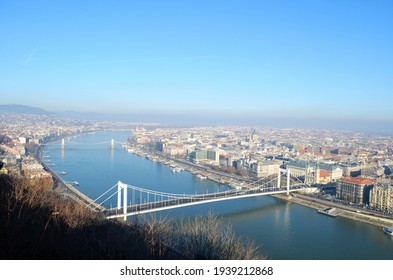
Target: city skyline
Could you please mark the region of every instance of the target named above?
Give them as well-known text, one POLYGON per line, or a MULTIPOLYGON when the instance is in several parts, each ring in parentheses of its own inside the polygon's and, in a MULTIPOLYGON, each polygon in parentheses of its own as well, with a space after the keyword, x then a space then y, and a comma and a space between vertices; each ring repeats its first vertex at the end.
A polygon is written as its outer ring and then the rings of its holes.
POLYGON ((83 121, 83 120, 127 123, 147 124, 156 126, 171 127, 201 127, 233 126, 271 128, 306 129, 335 130, 359 132, 363 132, 381 135, 393 135, 392 123, 388 121, 379 121, 356 119, 351 120, 314 118, 303 119, 294 117, 290 118, 274 118, 270 117, 264 118, 258 118, 258 116, 240 115, 224 115, 219 116, 200 112, 190 112, 186 113, 176 112, 171 112, 163 113, 151 111, 125 114, 107 113, 99 113, 68 111, 58 112, 44 110, 41 108, 28 106, 19 104, 8 104, 4 105, 0 104, 0 113, 23 114, 32 116, 35 115, 43 115, 83 121))
POLYGON ((374 3, 363 1, 296 2, 238 1, 203 1, 182 3, 181 1, 85 2, 70 1, 54 4, 49 1, 34 3, 27 1, 15 2, 7 1, 0 5, 0 76, 2 104, 25 104, 56 112, 73 111, 119 116, 145 116, 153 121, 160 119, 180 120, 193 119, 221 122, 248 121, 249 125, 267 122, 311 126, 322 123, 326 126, 337 126, 345 119, 345 129, 355 125, 389 129, 393 121, 390 106, 393 101, 391 76, 393 61, 393 39, 389 36, 393 21, 389 14, 393 4, 389 1, 374 3))

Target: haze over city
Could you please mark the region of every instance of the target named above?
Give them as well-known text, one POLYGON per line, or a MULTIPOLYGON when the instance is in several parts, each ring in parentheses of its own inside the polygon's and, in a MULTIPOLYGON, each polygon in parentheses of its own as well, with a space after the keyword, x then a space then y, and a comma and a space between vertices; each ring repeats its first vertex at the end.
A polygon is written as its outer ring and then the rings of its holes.
POLYGON ((194 1, 70 1, 63 2, 40 1, 3 1, 0 5, 0 88, 3 104, 22 104, 39 107, 54 112, 74 111, 90 113, 90 116, 157 121, 222 124, 227 123, 266 124, 281 126, 308 126, 389 130, 393 121, 391 106, 393 102, 392 88, 393 42, 391 34, 393 20, 390 13, 393 5, 391 1, 194 1))

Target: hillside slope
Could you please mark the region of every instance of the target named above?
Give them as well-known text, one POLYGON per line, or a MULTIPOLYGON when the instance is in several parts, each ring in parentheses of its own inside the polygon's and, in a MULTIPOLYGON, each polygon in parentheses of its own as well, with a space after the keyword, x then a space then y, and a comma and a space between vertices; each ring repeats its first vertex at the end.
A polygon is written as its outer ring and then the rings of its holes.
POLYGON ((151 255, 137 228, 121 223, 114 222, 103 219, 98 213, 93 212, 85 206, 68 199, 63 199, 52 191, 31 184, 24 180, 1 175, 0 180, 0 235, 0 259, 153 259, 157 257, 151 255))

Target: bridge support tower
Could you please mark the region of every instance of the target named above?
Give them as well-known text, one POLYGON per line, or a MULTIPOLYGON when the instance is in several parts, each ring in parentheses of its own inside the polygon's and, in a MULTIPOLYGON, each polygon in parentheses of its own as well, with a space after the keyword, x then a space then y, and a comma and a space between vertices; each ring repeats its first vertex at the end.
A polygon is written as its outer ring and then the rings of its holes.
POLYGON ((290 170, 285 169, 281 169, 281 167, 278 172, 278 176, 277 185, 278 188, 281 188, 281 176, 282 174, 286 174, 287 176, 286 188, 287 190, 287 195, 289 195, 290 183, 290 170))
POLYGON ((111 149, 114 149, 115 147, 115 142, 113 138, 111 141, 111 149))
POLYGON ((121 200, 121 195, 123 189, 123 209, 124 221, 127 220, 127 185, 123 183, 120 181, 119 180, 117 185, 118 187, 118 191, 117 209, 120 210, 122 205, 121 200))

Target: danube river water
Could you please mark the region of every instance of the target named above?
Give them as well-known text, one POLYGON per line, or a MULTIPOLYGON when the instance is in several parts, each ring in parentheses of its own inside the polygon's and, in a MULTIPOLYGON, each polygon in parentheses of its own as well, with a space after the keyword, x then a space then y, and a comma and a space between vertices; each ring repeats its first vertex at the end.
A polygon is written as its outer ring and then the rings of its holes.
MULTIPOLYGON (((244 240, 253 240, 268 258, 286 260, 297 259, 301 260, 358 259, 393 259, 393 238, 384 234, 381 228, 339 217, 333 218, 319 214, 313 209, 271 197, 262 197, 241 199, 181 208, 160 212, 165 218, 192 217, 196 215, 206 215, 210 210, 221 217, 226 222, 231 223, 236 234, 244 240)), ((79 182, 78 189, 90 197, 95 199, 119 181, 147 189, 176 193, 186 193, 191 194, 221 191, 229 188, 207 180, 201 180, 189 172, 172 173, 169 166, 154 162, 127 152, 118 143, 112 151, 110 144, 111 139, 124 143, 130 132, 113 131, 82 135, 67 141, 64 150, 58 141, 50 145, 45 149, 46 160, 50 160, 55 171, 67 173, 62 177, 68 182, 79 182)), ((107 203, 107 207, 115 206, 116 201, 115 197, 107 203)))

